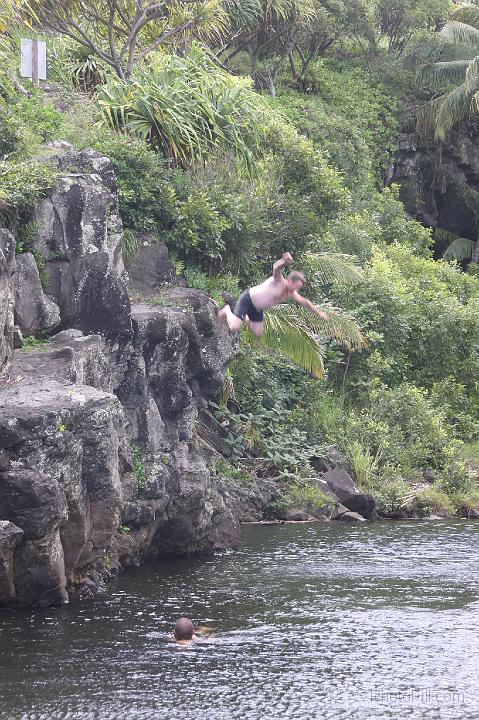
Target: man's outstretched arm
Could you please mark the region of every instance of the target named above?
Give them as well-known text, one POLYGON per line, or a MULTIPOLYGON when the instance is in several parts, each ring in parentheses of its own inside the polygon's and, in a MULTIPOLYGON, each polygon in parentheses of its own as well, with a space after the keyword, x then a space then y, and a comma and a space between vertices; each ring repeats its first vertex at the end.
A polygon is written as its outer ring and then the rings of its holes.
POLYGON ((308 299, 302 296, 296 291, 295 291, 292 296, 295 301, 303 306, 321 318, 327 320, 329 316, 312 302, 308 299))
POLYGON ((277 260, 273 265, 273 276, 275 280, 282 280, 282 275, 281 271, 284 266, 293 262, 293 258, 289 252, 284 252, 281 259, 277 260))

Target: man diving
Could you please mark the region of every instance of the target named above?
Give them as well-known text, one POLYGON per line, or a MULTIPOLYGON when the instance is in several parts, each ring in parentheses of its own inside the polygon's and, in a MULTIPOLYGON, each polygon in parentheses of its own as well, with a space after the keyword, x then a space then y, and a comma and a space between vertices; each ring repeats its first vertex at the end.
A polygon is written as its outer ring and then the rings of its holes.
POLYGON ((262 283, 244 291, 240 296, 233 311, 228 303, 218 313, 219 318, 226 321, 231 332, 238 332, 244 321, 255 336, 262 336, 264 329, 264 311, 271 307, 282 303, 290 299, 305 307, 323 319, 327 319, 329 316, 308 299, 299 294, 305 281, 304 273, 294 269, 286 278, 283 277, 282 268, 292 263, 293 259, 289 252, 284 252, 282 258, 273 263, 273 274, 262 283))

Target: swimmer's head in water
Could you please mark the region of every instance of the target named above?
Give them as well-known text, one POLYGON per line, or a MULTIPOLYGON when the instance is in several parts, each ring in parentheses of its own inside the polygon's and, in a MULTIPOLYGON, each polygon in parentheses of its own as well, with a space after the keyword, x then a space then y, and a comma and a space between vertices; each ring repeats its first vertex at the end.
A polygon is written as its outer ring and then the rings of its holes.
POLYGON ((174 629, 174 636, 176 640, 192 640, 194 633, 194 627, 192 623, 189 619, 185 617, 181 617, 176 621, 174 629))

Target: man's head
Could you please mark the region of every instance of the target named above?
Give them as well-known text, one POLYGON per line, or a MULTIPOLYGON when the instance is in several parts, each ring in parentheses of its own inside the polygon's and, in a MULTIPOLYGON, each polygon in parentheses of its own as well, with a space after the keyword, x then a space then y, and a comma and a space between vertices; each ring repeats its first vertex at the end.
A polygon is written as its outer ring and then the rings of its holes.
POLYGON ((302 272, 297 270, 293 270, 287 277, 287 281, 289 289, 293 291, 299 291, 303 286, 305 281, 305 277, 302 272))
POLYGON ((189 619, 185 617, 181 617, 176 621, 174 629, 174 636, 176 640, 192 640, 194 633, 194 627, 192 623, 189 619))

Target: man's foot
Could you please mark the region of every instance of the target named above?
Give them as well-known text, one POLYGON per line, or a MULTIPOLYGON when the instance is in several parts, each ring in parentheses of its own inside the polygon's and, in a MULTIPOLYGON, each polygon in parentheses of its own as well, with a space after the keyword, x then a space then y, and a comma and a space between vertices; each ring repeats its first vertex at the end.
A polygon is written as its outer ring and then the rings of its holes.
POLYGON ((217 316, 222 322, 226 322, 227 324, 227 308, 230 306, 226 305, 223 308, 218 311, 217 316))

